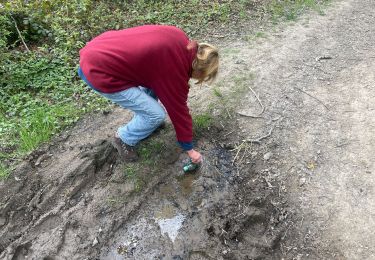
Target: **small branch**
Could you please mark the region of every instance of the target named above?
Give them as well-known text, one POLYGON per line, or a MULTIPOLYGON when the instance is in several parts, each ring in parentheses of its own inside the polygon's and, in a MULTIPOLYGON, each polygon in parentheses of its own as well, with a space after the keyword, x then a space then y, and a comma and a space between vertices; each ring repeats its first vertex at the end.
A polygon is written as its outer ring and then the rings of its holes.
POLYGON ((315 61, 316 59, 316 61, 325 60, 332 59, 332 57, 330 56, 318 56, 320 57, 316 57, 315 61))
POLYGON ((234 132, 234 130, 224 135, 224 137, 226 137, 234 132))
POLYGON ((13 16, 11 15, 10 15, 15 25, 15 27, 22 42, 27 51, 30 52, 30 50, 26 44, 17 25, 17 23, 13 16))
POLYGON ((247 117, 256 118, 261 118, 261 116, 263 113, 265 109, 265 108, 262 103, 258 96, 253 89, 249 86, 249 88, 253 94, 256 98, 260 105, 262 109, 260 113, 257 115, 246 114, 239 112, 237 112, 239 115, 247 117))
POLYGON ((267 134, 258 138, 252 139, 247 139, 243 140, 243 143, 255 143, 260 144, 260 142, 264 139, 269 138, 267 137, 271 136, 272 133, 275 127, 275 124, 269 131, 267 134))
POLYGON ((301 89, 299 88, 295 87, 293 88, 309 96, 314 99, 320 103, 328 110, 330 109, 322 102, 322 101, 308 93, 301 89))
POLYGON ((232 164, 233 166, 239 154, 242 149, 242 148, 245 143, 244 142, 242 143, 237 147, 233 150, 237 150, 237 152, 232 162, 232 164))

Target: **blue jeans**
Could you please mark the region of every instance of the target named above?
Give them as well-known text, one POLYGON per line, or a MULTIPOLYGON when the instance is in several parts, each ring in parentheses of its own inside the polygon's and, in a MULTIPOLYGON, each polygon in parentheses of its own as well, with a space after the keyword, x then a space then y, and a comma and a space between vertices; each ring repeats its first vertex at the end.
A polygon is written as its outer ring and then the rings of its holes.
POLYGON ((114 93, 105 93, 97 91, 88 81, 83 74, 81 69, 79 67, 78 73, 81 78, 92 88, 98 93, 108 99, 124 108, 129 109, 134 112, 134 116, 130 122, 118 128, 117 134, 123 142, 131 146, 135 146, 139 141, 147 137, 163 123, 166 117, 166 113, 162 106, 159 104, 158 99, 154 92, 150 89, 140 86, 136 87, 132 87, 122 91, 114 93))

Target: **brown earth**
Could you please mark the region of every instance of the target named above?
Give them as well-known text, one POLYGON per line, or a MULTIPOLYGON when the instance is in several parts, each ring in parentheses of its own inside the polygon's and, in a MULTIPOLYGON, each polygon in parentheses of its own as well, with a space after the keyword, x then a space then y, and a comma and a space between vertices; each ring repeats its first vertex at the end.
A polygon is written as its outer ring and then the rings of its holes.
POLYGON ((169 125, 139 147, 142 157, 141 163, 122 165, 109 141, 118 125, 130 119, 130 113, 117 108, 108 113, 90 115, 48 145, 31 154, 15 171, 9 179, 0 183, 0 259, 375 259, 374 182, 374 98, 375 38, 375 2, 369 0, 333 2, 324 15, 308 14, 293 24, 282 24, 263 38, 247 41, 248 37, 219 43, 223 59, 221 75, 215 86, 215 95, 210 88, 193 88, 190 100, 193 113, 210 110, 215 116, 214 125, 199 139, 198 148, 204 155, 204 164, 196 174, 183 175, 181 169, 186 156, 182 154, 177 162, 170 161, 175 149, 173 129, 169 125))

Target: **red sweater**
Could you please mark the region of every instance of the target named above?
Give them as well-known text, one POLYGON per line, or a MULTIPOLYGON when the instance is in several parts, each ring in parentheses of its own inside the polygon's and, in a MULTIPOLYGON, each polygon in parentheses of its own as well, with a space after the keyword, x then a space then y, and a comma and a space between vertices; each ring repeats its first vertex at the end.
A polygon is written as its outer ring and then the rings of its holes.
POLYGON ((186 143, 192 143, 192 120, 187 103, 189 88, 188 82, 190 78, 192 69, 192 63, 196 55, 197 47, 188 50, 189 39, 183 31, 173 26, 147 25, 116 31, 108 31, 91 40, 80 52, 80 66, 87 79, 99 92, 112 93, 136 86, 143 86, 152 89, 165 107, 175 129, 178 141, 186 143))

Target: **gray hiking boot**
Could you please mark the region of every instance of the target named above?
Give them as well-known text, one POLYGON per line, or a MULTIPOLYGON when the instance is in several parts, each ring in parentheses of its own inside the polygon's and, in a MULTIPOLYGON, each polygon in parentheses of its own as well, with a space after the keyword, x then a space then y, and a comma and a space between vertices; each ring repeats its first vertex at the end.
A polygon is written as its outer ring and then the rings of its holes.
POLYGON ((133 162, 137 161, 139 157, 134 147, 126 144, 118 137, 114 137, 113 145, 117 150, 120 156, 121 160, 122 160, 125 162, 133 162))

